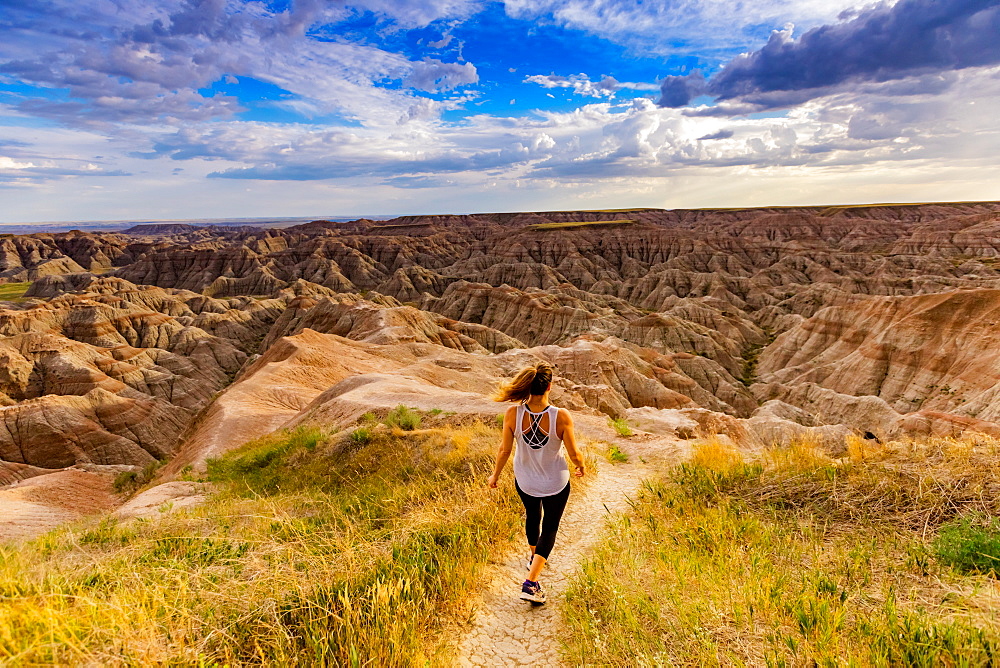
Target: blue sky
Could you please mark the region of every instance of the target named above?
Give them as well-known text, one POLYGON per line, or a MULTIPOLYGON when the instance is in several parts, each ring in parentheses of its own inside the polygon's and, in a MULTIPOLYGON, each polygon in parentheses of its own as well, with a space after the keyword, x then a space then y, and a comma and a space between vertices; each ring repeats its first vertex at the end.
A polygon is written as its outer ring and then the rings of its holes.
POLYGON ((1000 99, 1000 0, 901 0, 876 4, 846 0, 367 0, 245 2, 241 0, 5 0, 0 21, 0 222, 380 214, 653 206, 676 207, 891 201, 998 199, 1000 132, 993 110, 1000 99))

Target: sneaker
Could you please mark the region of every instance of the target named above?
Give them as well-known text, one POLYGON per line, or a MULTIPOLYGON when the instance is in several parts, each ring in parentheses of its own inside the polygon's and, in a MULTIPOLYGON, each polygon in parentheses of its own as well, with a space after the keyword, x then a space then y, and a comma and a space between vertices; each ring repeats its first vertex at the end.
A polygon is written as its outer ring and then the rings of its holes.
POLYGON ((533 554, 529 554, 526 565, 526 568, 529 572, 531 569, 534 556, 533 554))
POLYGON ((540 605, 546 603, 546 596, 540 584, 540 583, 526 580, 522 585, 522 591, 520 595, 520 599, 528 601, 536 605, 540 605))

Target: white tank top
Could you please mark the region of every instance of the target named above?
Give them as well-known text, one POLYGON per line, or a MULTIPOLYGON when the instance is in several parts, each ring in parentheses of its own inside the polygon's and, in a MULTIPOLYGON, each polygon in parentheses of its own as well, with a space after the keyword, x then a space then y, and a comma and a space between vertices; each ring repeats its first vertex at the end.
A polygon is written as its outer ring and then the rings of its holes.
POLYGON ((556 423, 558 408, 551 406, 539 413, 533 413, 523 403, 517 407, 517 415, 514 432, 516 444, 513 466, 515 479, 519 487, 525 494, 538 497, 552 496, 562 491, 568 483, 570 478, 568 465, 563 455, 562 439, 557 436, 556 423), (548 413, 548 435, 541 431, 542 419, 548 413), (525 414, 529 415, 529 427, 525 432, 523 423, 525 414))

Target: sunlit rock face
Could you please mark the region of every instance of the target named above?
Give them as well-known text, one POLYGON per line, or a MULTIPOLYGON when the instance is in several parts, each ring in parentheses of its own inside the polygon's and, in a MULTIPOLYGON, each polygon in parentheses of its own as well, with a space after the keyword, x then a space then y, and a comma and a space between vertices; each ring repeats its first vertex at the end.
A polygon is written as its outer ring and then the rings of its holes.
POLYGON ((487 415, 499 410, 488 398, 498 382, 532 360, 547 360, 558 367, 553 400, 587 415, 633 419, 690 433, 715 429, 749 440, 793 432, 831 443, 852 430, 885 433, 951 433, 999 430, 997 308, 1000 287, 1000 204, 979 204, 676 211, 556 212, 405 217, 390 221, 316 222, 283 229, 145 226, 120 234, 65 233, 0 238, 0 281, 32 283, 21 300, 0 303, 0 485, 70 466, 143 465, 159 459, 195 463, 275 428, 321 413, 346 424, 365 406, 409 404, 487 415))

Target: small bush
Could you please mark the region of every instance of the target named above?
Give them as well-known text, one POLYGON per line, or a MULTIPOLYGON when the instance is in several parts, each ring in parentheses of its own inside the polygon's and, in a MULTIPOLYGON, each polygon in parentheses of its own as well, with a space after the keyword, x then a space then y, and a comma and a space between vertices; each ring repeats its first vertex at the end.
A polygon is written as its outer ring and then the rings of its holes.
POLYGON ((607 459, 613 463, 626 463, 629 459, 628 455, 620 450, 617 445, 611 445, 608 447, 607 454, 607 459))
POLYGON ((622 418, 609 418, 609 426, 613 427, 613 428, 619 436, 628 437, 633 435, 633 432, 626 419, 622 418))
POLYGON ((351 442, 360 445, 364 445, 368 443, 372 440, 372 430, 367 427, 360 427, 351 432, 350 437, 351 442))
POLYGON ((397 427, 405 431, 412 431, 420 427, 421 419, 420 415, 412 409, 404 405, 400 404, 387 415, 385 422, 389 427, 397 427))
POLYGON ((980 514, 976 514, 959 518, 942 526, 938 536, 932 546, 939 560, 951 566, 962 573, 978 573, 996 576, 1000 573, 1000 519, 980 514))
POLYGON ((113 488, 116 493, 121 494, 131 494, 150 482, 155 476, 156 472, 164 463, 160 461, 156 461, 148 464, 139 472, 133 471, 124 471, 117 474, 113 482, 113 488))
POLYGON ((139 474, 134 471, 124 471, 117 474, 113 482, 113 488, 115 492, 120 494, 125 493, 130 493, 139 487, 138 480, 139 474))

